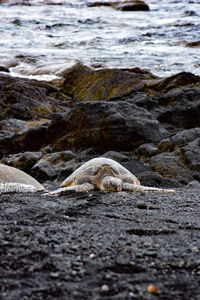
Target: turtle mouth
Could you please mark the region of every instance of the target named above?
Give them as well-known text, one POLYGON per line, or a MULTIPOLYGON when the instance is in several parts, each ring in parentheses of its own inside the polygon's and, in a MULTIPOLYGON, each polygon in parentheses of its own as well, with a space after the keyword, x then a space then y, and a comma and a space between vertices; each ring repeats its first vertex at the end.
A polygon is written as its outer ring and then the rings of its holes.
POLYGON ((122 187, 120 186, 108 184, 106 187, 104 184, 104 191, 109 192, 120 192, 122 189, 122 187))
POLYGON ((113 187, 109 187, 107 191, 110 192, 119 192, 123 189, 119 186, 111 186, 113 187))

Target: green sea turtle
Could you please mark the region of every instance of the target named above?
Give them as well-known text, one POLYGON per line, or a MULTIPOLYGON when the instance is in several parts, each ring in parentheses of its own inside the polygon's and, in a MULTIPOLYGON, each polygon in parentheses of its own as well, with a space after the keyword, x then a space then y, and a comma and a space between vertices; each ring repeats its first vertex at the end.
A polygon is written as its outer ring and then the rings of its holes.
POLYGON ((0 194, 3 193, 18 193, 31 192, 42 191, 46 189, 39 183, 39 182, 29 175, 22 171, 13 167, 2 164, 0 164, 0 194))
POLYGON ((168 189, 163 189, 151 187, 141 186, 139 180, 129 171, 117 162, 111 159, 106 158, 102 157, 98 157, 90 160, 85 163, 77 169, 68 177, 62 182, 61 187, 57 190, 48 193, 48 195, 61 195, 68 191, 74 191, 78 192, 85 191, 90 191, 96 189, 108 192, 118 192, 123 190, 127 191, 146 192, 152 191, 155 192, 174 192, 174 190, 168 189))

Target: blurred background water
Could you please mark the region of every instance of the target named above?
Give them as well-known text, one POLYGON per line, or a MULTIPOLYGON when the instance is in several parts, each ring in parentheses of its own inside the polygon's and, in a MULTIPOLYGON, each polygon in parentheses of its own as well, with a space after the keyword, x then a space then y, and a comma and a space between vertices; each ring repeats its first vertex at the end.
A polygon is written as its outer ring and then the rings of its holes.
POLYGON ((188 42, 200 41, 200 0, 154 0, 144 1, 150 6, 150 11, 139 11, 131 12, 119 11, 107 6, 95 7, 87 7, 87 1, 81 0, 63 1, 65 0, 43 1, 35 0, 23 1, 30 5, 13 5, 18 2, 14 0, 0 4, 0 64, 9 67, 11 75, 50 80, 56 76, 61 71, 74 64, 77 60, 89 65, 100 67, 124 68, 135 67, 145 68, 157 75, 166 76, 183 71, 187 71, 200 75, 200 47, 187 47, 188 42))

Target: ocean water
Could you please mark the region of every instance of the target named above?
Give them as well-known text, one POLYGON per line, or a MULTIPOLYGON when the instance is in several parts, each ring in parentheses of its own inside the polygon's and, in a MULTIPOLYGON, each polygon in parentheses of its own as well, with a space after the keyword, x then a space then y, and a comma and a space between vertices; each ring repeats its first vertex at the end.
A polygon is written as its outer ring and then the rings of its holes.
POLYGON ((65 69, 73 65, 77 60, 85 64, 96 67, 127 68, 138 67, 147 69, 159 76, 166 76, 183 71, 187 71, 200 75, 200 47, 186 47, 187 42, 200 41, 200 0, 150 0, 145 2, 150 6, 150 11, 122 12, 109 7, 87 7, 87 1, 83 0, 51 0, 47 1, 37 0, 20 0, 0 1, 0 64, 9 67, 10 75, 49 80, 55 78, 65 69), (22 2, 30 5, 19 5, 22 2))

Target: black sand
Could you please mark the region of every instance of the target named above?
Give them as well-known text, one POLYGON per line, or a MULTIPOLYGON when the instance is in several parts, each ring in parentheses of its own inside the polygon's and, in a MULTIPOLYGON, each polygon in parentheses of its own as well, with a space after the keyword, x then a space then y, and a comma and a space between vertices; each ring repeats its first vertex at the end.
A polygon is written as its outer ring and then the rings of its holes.
POLYGON ((95 192, 71 194, 58 198, 39 195, 0 195, 0 235, 0 298, 8 300, 19 299, 80 299, 176 299, 193 300, 200 299, 200 203, 198 190, 189 190, 185 188, 169 194, 145 193, 111 193, 95 192), (149 284, 158 287, 157 293, 153 294, 148 291, 149 284))

